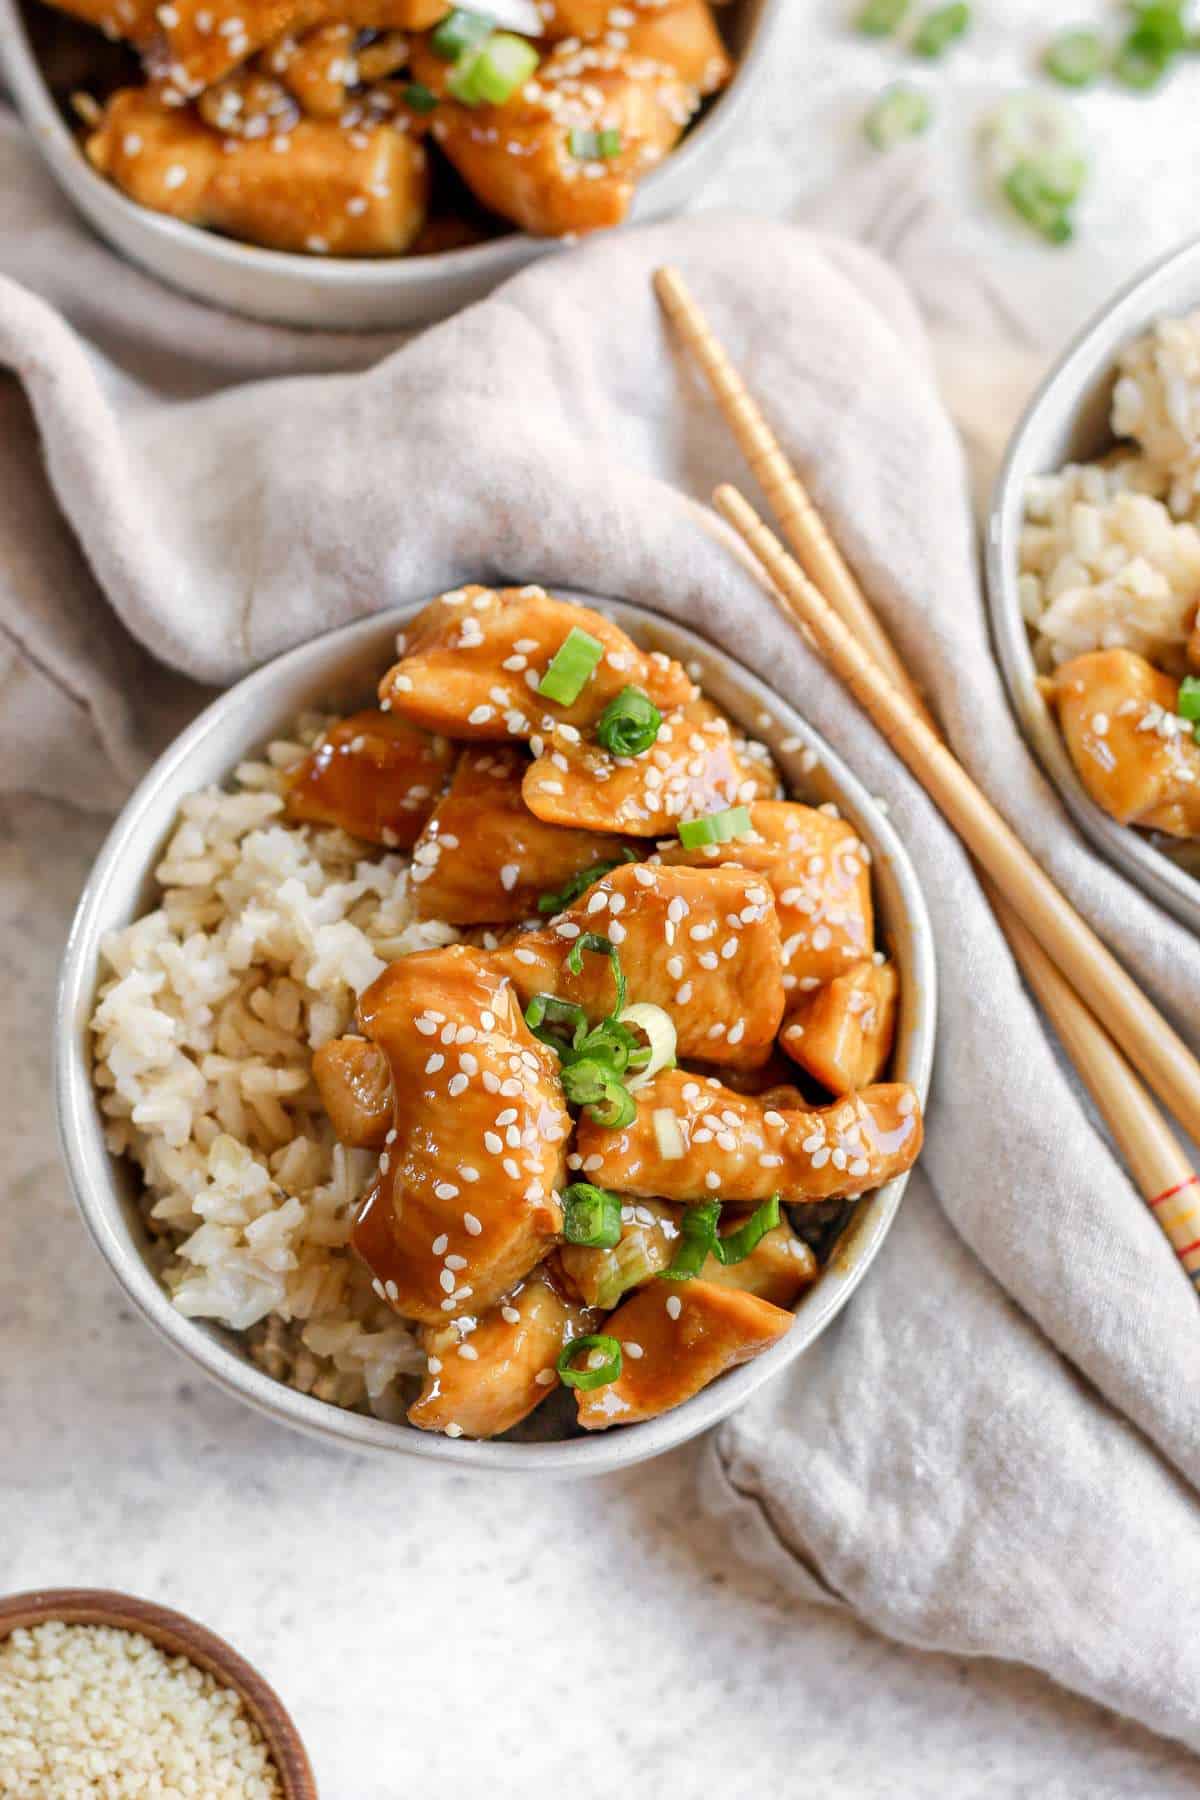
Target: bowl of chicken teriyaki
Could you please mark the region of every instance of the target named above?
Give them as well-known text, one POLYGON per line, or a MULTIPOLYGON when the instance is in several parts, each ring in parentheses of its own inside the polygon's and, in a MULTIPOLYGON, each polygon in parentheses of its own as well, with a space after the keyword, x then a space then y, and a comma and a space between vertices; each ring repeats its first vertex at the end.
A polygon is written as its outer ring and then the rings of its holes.
POLYGON ((316 328, 392 328, 446 316, 536 257, 585 233, 677 212, 721 156, 767 61, 768 36, 782 12, 782 0, 488 0, 476 9, 431 0, 0 0, 0 58, 13 96, 56 178, 98 231, 145 268, 203 300, 260 318, 316 328))
POLYGON ((936 980, 929 924, 912 866, 880 808, 804 721, 729 657, 676 624, 628 604, 542 590, 467 585, 416 608, 350 626, 289 653, 229 691, 160 759, 115 826, 81 902, 64 966, 57 1065, 62 1142, 83 1217, 119 1279, 153 1325, 227 1388, 289 1423, 350 1444, 500 1467, 596 1471, 658 1453, 714 1423, 812 1342, 846 1301, 883 1241, 920 1148, 932 1050, 936 980))

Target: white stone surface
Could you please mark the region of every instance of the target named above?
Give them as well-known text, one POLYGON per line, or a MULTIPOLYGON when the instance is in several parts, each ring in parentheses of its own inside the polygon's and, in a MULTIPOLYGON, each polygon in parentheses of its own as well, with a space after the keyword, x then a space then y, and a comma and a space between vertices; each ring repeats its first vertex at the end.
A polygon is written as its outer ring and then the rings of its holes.
MULTIPOLYGON (((739 1567, 695 1505, 695 1449, 591 1486, 517 1485, 341 1457, 262 1421, 196 1377, 133 1317, 84 1237, 57 1162, 49 1092, 55 973, 70 913, 103 827, 50 806, 23 800, 0 811, 0 969, 4 998, 0 1085, 0 1593, 37 1585, 113 1585, 189 1610, 229 1637, 278 1684, 309 1742, 325 1800, 392 1800, 411 1792, 458 1800, 527 1800, 553 1794, 745 1800, 777 1792, 830 1800, 954 1796, 954 1800, 1106 1800, 1195 1795, 1196 1761, 1021 1670, 908 1652, 825 1609, 788 1609, 739 1567)), ((994 217, 976 195, 969 139, 979 111, 1026 74, 1047 7, 1027 0, 978 0, 979 34, 926 79, 940 91, 940 123, 929 145, 939 184, 962 218, 963 245, 982 259, 1047 341, 1061 336, 1139 263, 1193 227, 1198 64, 1150 104, 1109 92, 1084 102, 1097 147, 1097 174, 1074 250, 1049 252, 994 217)), ((755 123, 708 199, 782 212, 861 157, 857 121, 874 90, 903 71, 899 53, 856 42, 843 29, 852 0, 787 0, 793 11, 755 123)))

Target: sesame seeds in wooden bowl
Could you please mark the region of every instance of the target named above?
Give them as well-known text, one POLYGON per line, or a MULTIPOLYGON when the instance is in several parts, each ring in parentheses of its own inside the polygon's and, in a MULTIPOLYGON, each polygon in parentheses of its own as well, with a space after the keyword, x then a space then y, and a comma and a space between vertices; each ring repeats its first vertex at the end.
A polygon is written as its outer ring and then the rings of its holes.
MULTIPOLYGON (((193 1791, 237 1792, 263 1800, 318 1800, 314 1774, 297 1729, 272 1686, 224 1640, 184 1615, 144 1600, 109 1590, 61 1589, 25 1592, 0 1601, 0 1763, 36 1780, 47 1768, 41 1752, 53 1750, 54 1790, 34 1785, 16 1791, 67 1796, 125 1792, 125 1788, 93 1786, 94 1777, 108 1774, 96 1755, 139 1780, 149 1771, 173 1781, 187 1772, 210 1783, 193 1791), (240 1784, 227 1786, 230 1772, 240 1784)), ((152 1790, 130 1785, 128 1793, 152 1790)))

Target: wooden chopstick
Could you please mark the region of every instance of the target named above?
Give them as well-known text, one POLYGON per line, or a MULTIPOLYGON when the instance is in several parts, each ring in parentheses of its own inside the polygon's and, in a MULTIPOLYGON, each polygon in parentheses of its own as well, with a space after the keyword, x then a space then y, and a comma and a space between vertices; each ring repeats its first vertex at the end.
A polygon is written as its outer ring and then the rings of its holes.
MULTIPOLYGON (((1113 1043, 994 884, 983 875, 983 884, 1015 957, 1053 1024, 1120 1148, 1135 1181, 1193 1281, 1200 1287, 1200 1181, 1169 1127, 1113 1043)), ((936 729, 900 657, 879 622, 802 483, 677 270, 664 269, 657 272, 654 285, 665 311, 701 364, 720 407, 813 584, 932 729, 936 729)))

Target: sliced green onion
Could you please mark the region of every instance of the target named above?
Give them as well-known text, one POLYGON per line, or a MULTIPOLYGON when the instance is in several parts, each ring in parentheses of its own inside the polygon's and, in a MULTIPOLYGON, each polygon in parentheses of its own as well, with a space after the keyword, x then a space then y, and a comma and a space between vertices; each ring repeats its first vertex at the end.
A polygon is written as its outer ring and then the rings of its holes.
POLYGON ((495 21, 487 15, 456 7, 439 24, 430 35, 429 47, 438 58, 447 62, 457 62, 461 58, 478 50, 494 30, 495 21))
POLYGON ((557 1372, 566 1386, 585 1392, 613 1383, 620 1378, 623 1364, 621 1345, 618 1340, 608 1334, 593 1334, 573 1339, 565 1345, 556 1362, 557 1372), (574 1359, 585 1352, 601 1352, 605 1360, 597 1367, 578 1370, 572 1366, 574 1359))
POLYGON ((1118 50, 1113 61, 1113 73, 1116 80, 1129 89, 1140 91, 1148 91, 1158 86, 1165 76, 1171 59, 1159 52, 1142 49, 1129 38, 1118 50))
POLYGON ((618 156, 622 148, 622 137, 620 131, 614 128, 595 129, 572 128, 568 136, 568 147, 571 155, 578 160, 590 162, 609 160, 618 156))
POLYGON ((721 1209, 720 1201, 709 1201, 690 1206, 685 1211, 680 1227, 680 1245, 670 1266, 659 1273, 659 1279, 685 1281, 698 1275, 709 1255, 713 1253, 717 1238, 717 1226, 721 1209))
POLYGON ((1186 9, 1181 0, 1132 0, 1133 22, 1125 40, 1127 46, 1145 55, 1161 57, 1165 62, 1189 46, 1189 31, 1184 14, 1186 9))
POLYGON ((1190 675, 1183 678, 1180 684, 1177 702, 1177 714, 1194 725, 1193 735, 1196 742, 1200 744, 1200 677, 1190 675))
POLYGON ((905 139, 917 136, 928 128, 933 116, 931 103, 925 94, 909 84, 897 83, 886 90, 869 110, 864 120, 863 128, 868 141, 877 149, 886 152, 905 139))
POLYGON ((613 1130, 623 1129, 634 1121, 637 1115, 636 1103, 629 1090, 618 1081, 614 1080, 608 1083, 604 1103, 593 1102, 588 1108, 589 1119, 603 1128, 613 1130))
POLYGON ((1042 67, 1050 77, 1065 86, 1080 88, 1091 86, 1103 72, 1107 59, 1106 47, 1100 33, 1086 28, 1075 28, 1062 33, 1049 44, 1042 58, 1042 67))
POLYGON ((454 97, 468 105, 503 104, 535 73, 539 60, 538 51, 525 39, 508 32, 494 32, 474 55, 468 54, 459 59, 447 84, 454 97))
POLYGON ((1051 243, 1059 244, 1069 242, 1075 232, 1069 211, 1070 201, 1064 198, 1061 189, 1056 190, 1044 173, 1041 165, 1034 162, 1018 163, 1003 181, 1003 190, 1013 208, 1030 226, 1051 243))
POLYGON ((780 1196, 778 1193, 764 1203, 736 1230, 725 1236, 717 1236, 714 1251, 718 1261, 725 1266, 740 1263, 753 1253, 764 1236, 780 1224, 780 1196))
POLYGON ((617 1018, 626 1004, 626 985, 618 951, 608 938, 594 932, 585 932, 575 939, 567 958, 567 967, 574 974, 579 975, 582 971, 582 956, 585 951, 606 955, 611 962, 616 992, 616 1000, 612 1017, 617 1018))
POLYGON ((649 749, 657 739, 662 723, 662 714, 643 691, 628 685, 606 707, 596 726, 596 736, 601 745, 615 756, 635 756, 649 749))
POLYGON ((684 1158, 686 1151, 682 1130, 677 1116, 672 1108, 656 1108, 652 1114, 652 1123, 659 1155, 665 1160, 680 1160, 684 1158))
POLYGON ((577 1004, 546 993, 538 993, 533 996, 525 1011, 525 1021, 530 1030, 542 1041, 556 1048, 560 1047, 560 1037, 555 1034, 553 1027, 566 1026, 573 1044, 578 1045, 587 1033, 588 1023, 584 1009, 577 1004))
POLYGON ((971 22, 971 10, 964 0, 956 0, 956 3, 937 7, 925 15, 914 38, 912 47, 916 54, 933 59, 941 56, 950 45, 965 34, 971 22))
POLYGON ((403 91, 403 99, 412 110, 420 114, 426 114, 434 110, 437 104, 437 96, 423 83, 414 82, 408 84, 403 91))
POLYGON ((628 1084, 629 1092, 635 1093, 664 1069, 675 1066, 677 1038, 676 1027, 663 1008, 653 1003, 639 1002, 622 1009, 617 1022, 625 1026, 633 1026, 641 1030, 648 1040, 648 1051, 635 1051, 629 1062, 640 1071, 628 1084))
POLYGON ((576 899, 597 881, 623 863, 637 861, 636 853, 626 848, 622 853, 621 861, 603 861, 589 866, 570 878, 562 890, 555 894, 547 893, 540 896, 537 904, 539 913, 550 915, 564 910, 576 899))
POLYGON ((866 0, 854 22, 854 28, 863 35, 882 37, 892 35, 903 21, 909 9, 910 0, 866 0))
POLYGON ((549 665, 537 687, 538 694, 559 704, 570 705, 577 700, 604 653, 603 643, 588 633, 574 626, 549 665))
POLYGON ((610 1249, 619 1244, 622 1234, 621 1200, 618 1195, 585 1182, 572 1183, 563 1191, 564 1235, 569 1243, 593 1248, 610 1249))
POLYGON ((749 811, 746 805, 736 805, 680 824, 677 832, 683 848, 692 849, 728 842, 735 838, 749 835, 753 828, 749 811))

